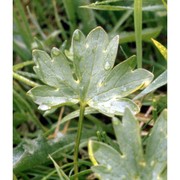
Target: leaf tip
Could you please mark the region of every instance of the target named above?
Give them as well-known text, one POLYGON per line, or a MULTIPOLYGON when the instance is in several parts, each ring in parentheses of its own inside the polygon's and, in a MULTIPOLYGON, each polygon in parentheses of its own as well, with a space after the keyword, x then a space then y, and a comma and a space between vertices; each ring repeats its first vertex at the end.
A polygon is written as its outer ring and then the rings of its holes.
POLYGON ((60 50, 58 48, 54 47, 53 47, 51 51, 51 56, 53 57, 54 56, 58 56, 60 54, 60 50))

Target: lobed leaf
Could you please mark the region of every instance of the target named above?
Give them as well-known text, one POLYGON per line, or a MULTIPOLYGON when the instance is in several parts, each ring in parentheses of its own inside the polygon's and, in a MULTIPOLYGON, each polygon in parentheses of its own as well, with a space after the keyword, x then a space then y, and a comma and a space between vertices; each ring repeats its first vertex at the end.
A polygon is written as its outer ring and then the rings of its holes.
POLYGON ((92 170, 96 173, 99 178, 104 180, 107 179, 115 180, 120 179, 131 179, 131 177, 128 170, 130 168, 128 167, 127 167, 123 158, 124 157, 120 155, 119 152, 114 149, 110 146, 104 143, 90 140, 88 145, 89 153, 90 158, 93 163, 95 166, 92 167, 92 170))
MULTIPOLYGON (((160 178, 161 174, 166 169, 167 163, 167 110, 164 110, 160 115, 155 124, 151 132, 147 141, 147 144, 145 157, 147 164, 147 171, 151 172, 150 173, 150 179, 156 179, 160 178), (149 169, 153 169, 153 171, 149 171, 149 170, 149 169)), ((164 174, 163 176, 165 176, 164 174)))
POLYGON ((74 104, 80 102, 89 106, 109 116, 118 115, 122 115, 126 107, 129 107, 134 114, 139 112, 138 106, 133 102, 125 97, 137 90, 150 83, 153 78, 153 74, 144 69, 139 69, 132 71, 135 66, 135 56, 130 57, 130 58, 114 67, 115 60, 117 53, 119 41, 119 36, 116 36, 110 41, 107 34, 101 27, 97 27, 90 32, 86 38, 80 30, 76 30, 73 35, 70 50, 65 53, 67 57, 57 48, 53 48, 51 52, 51 58, 46 52, 39 50, 33 50, 33 58, 36 65, 34 68, 35 72, 45 85, 38 86, 30 90, 28 93, 39 106, 39 109, 44 110, 49 110, 58 106, 74 104))
POLYGON ((135 177, 135 176, 139 176, 138 175, 138 173, 136 173, 142 169, 142 165, 144 162, 144 158, 142 146, 141 141, 140 133, 140 129, 139 124, 137 120, 133 115, 129 109, 126 109, 121 123, 119 119, 114 117, 113 120, 113 125, 117 141, 119 145, 121 151, 128 167, 131 169, 130 174, 135 177))
POLYGON ((113 121, 113 125, 115 132, 116 138, 120 149, 120 153, 110 146, 104 143, 90 140, 88 146, 88 151, 90 159, 94 165, 92 169, 96 176, 103 180, 108 179, 114 180, 133 179, 140 180, 163 179, 167 179, 167 138, 167 111, 165 110, 161 113, 154 126, 147 140, 146 149, 143 153, 143 148, 141 143, 140 128, 138 122, 135 118, 131 111, 127 108, 125 111, 124 116, 122 122, 114 116, 113 121))

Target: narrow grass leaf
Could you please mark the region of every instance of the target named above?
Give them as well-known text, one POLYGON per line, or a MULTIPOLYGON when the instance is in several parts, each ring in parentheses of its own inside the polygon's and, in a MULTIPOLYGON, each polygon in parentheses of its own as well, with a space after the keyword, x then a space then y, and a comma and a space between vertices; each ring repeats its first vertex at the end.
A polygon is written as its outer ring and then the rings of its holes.
POLYGON ((134 0, 134 24, 135 32, 136 46, 137 62, 137 67, 140 68, 142 67, 142 0, 134 0))
MULTIPOLYGON (((157 27, 155 28, 146 28, 142 30, 142 40, 146 42, 150 42, 152 37, 155 38, 159 35, 162 29, 162 27, 157 27)), ((130 42, 134 42, 136 40, 135 33, 136 32, 122 32, 118 35, 120 36, 120 40, 119 43, 121 44, 130 42)))
MULTIPOLYGON (((13 11, 14 13, 13 12, 14 16, 16 13, 15 11, 18 10, 18 14, 19 12, 21 19, 22 17, 22 27, 19 23, 20 26, 18 26, 19 30, 21 29, 22 30, 24 35, 23 38, 24 38, 28 41, 26 41, 29 48, 31 47, 31 43, 33 38, 32 39, 32 34, 30 28, 30 26, 29 26, 27 17, 25 13, 25 11, 20 0, 15 0, 14 2, 15 6, 14 4, 15 10, 13 11)), ((16 21, 20 21, 19 19, 16 21)))
POLYGON ((162 44, 155 40, 156 39, 151 38, 151 39, 156 47, 163 56, 166 61, 167 59, 167 51, 166 46, 165 48, 162 44))
POLYGON ((75 11, 76 11, 74 0, 62 0, 62 1, 64 5, 67 16, 69 20, 70 25, 71 33, 72 34, 76 27, 76 21, 77 19, 75 11))
POLYGON ((150 93, 155 90, 164 85, 167 83, 167 70, 165 71, 160 75, 146 88, 139 94, 135 97, 134 96, 134 100, 138 99, 146 95, 146 94, 150 93))
POLYGON ((49 155, 49 157, 52 161, 55 167, 57 172, 60 179, 61 180, 71 180, 69 178, 60 167, 53 158, 49 155))
MULTIPOLYGON (((62 124, 72 119, 79 117, 79 114, 80 110, 76 110, 76 111, 69 113, 67 116, 63 117, 60 124, 62 124)), ((90 107, 86 107, 85 110, 84 115, 93 114, 100 113, 98 111, 90 107)))
POLYGON ((79 7, 85 5, 86 5, 90 3, 90 0, 78 0, 74 1, 74 2, 76 9, 75 9, 77 13, 79 19, 81 20, 82 24, 82 28, 83 32, 87 34, 90 31, 97 26, 96 20, 93 12, 91 9, 83 9, 79 7))
POLYGON ((89 5, 83 6, 80 7, 83 8, 98 10, 102 10, 115 11, 120 11, 129 10, 133 10, 133 7, 124 6, 120 6, 106 5, 98 5, 94 3, 89 5))

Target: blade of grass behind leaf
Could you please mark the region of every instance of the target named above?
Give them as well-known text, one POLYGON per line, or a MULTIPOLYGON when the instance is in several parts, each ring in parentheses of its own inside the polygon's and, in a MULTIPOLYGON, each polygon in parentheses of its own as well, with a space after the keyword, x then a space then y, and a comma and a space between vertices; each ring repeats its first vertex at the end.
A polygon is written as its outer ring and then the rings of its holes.
MULTIPOLYGON (((22 4, 20 0, 14 0, 16 1, 12 1, 14 2, 14 6, 17 8, 18 12, 19 13, 21 18, 22 18, 23 26, 23 28, 22 28, 26 34, 26 38, 28 39, 28 44, 30 48, 30 43, 32 39, 32 36, 29 24, 28 23, 27 17, 23 8, 22 4)), ((15 12, 14 13, 15 15, 15 12)))
POLYGON ((168 10, 167 3, 165 0, 162 0, 163 3, 167 11, 167 8, 168 10))
POLYGON ((129 10, 124 13, 116 24, 112 31, 112 32, 116 32, 121 25, 127 20, 132 13, 134 11, 131 10, 129 10))
POLYGON ((137 62, 137 67, 140 68, 142 67, 142 0, 135 0, 134 3, 134 26, 135 30, 136 46, 137 62))
MULTIPOLYGON (((142 30, 142 40, 148 42, 150 42, 152 37, 154 38, 158 36, 160 33, 162 29, 162 27, 158 26, 160 27, 152 28, 147 28, 142 30)), ((134 42, 136 38, 135 37, 135 32, 126 32, 124 31, 119 34, 120 38, 120 42, 119 43, 121 44, 129 42, 134 42)))
POLYGON ((55 167, 57 172, 60 179, 61 180, 69 180, 69 178, 59 166, 49 154, 49 157, 52 161, 55 167))
POLYGON ((125 6, 120 6, 106 5, 96 5, 94 2, 93 4, 82 6, 80 7, 82 8, 93 9, 97 10, 101 10, 116 11, 131 10, 133 10, 133 7, 125 6))
POLYGON ((36 19, 32 14, 30 11, 29 7, 27 5, 27 11, 32 22, 41 36, 44 40, 46 39, 46 35, 45 35, 40 26, 36 19))
POLYGON ((167 50, 162 44, 155 40, 156 39, 151 38, 151 39, 156 47, 163 56, 166 61, 167 59, 167 50))
POLYGON ((135 99, 133 100, 138 99, 143 96, 144 96, 149 93, 153 91, 166 84, 167 82, 167 70, 165 71, 159 76, 146 88, 139 94, 134 98, 135 99))
POLYGON ((74 0, 62 0, 62 1, 64 5, 67 16, 69 20, 71 33, 71 35, 76 28, 76 22, 75 7, 74 0))
POLYGON ((67 37, 66 32, 63 26, 62 27, 60 16, 58 14, 56 0, 53 0, 52 2, 54 10, 55 17, 56 23, 58 27, 61 32, 62 36, 64 40, 67 40, 67 37))
POLYGON ((76 11, 78 15, 78 16, 81 21, 83 25, 83 30, 86 34, 87 33, 97 26, 93 11, 91 10, 83 9, 79 7, 85 5, 86 5, 90 3, 90 1, 88 0, 77 0, 75 1, 74 2, 76 7, 76 11))

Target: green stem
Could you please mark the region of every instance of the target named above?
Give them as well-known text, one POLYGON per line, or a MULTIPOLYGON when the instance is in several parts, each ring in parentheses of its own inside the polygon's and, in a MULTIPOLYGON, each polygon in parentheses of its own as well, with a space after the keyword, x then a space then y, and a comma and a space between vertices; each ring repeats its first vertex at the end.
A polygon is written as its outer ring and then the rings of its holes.
POLYGON ((135 32, 136 42, 136 46, 137 62, 137 66, 138 68, 142 68, 142 0, 135 0, 134 3, 134 20, 135 32))
POLYGON ((36 83, 18 74, 14 72, 13 73, 13 78, 22 82, 32 87, 33 87, 40 85, 36 83))
POLYGON ((85 107, 86 105, 83 103, 81 103, 80 106, 80 112, 78 126, 78 130, 75 142, 74 155, 74 168, 75 176, 75 180, 78 180, 78 154, 80 141, 82 132, 83 121, 84 117, 85 107))
POLYGON ((33 65, 34 63, 34 61, 27 61, 25 62, 19 63, 13 66, 13 71, 16 71, 24 67, 29 65, 33 65))

